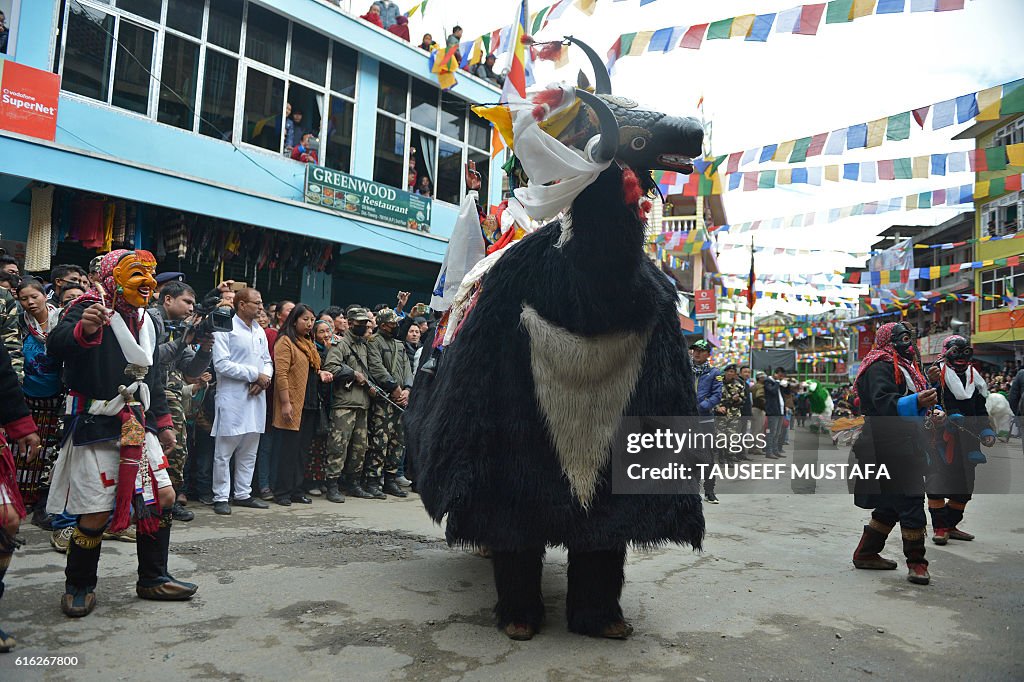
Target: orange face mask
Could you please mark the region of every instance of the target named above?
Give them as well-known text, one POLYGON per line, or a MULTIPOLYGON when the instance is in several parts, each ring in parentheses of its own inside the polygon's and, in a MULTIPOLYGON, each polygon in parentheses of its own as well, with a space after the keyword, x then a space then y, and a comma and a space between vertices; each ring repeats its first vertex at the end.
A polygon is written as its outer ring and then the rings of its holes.
POLYGON ((141 250, 130 252, 121 259, 114 268, 112 275, 117 289, 117 294, 133 307, 139 308, 147 306, 156 289, 157 283, 154 276, 156 267, 156 260, 152 253, 141 250))

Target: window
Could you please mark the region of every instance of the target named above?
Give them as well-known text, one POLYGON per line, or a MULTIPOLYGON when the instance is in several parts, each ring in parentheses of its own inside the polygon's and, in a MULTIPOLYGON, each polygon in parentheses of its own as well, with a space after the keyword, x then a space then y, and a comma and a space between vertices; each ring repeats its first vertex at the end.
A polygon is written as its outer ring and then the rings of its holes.
POLYGON ((207 39, 211 43, 236 53, 239 51, 240 43, 243 4, 242 0, 210 0, 207 39))
POLYGON ((117 0, 116 5, 118 8, 135 14, 146 19, 153 21, 160 21, 161 0, 117 0))
POLYGON ((291 61, 290 70, 291 74, 320 85, 325 85, 326 79, 329 40, 324 36, 297 25, 293 25, 291 61))
POLYGON ((204 135, 226 140, 233 140, 233 129, 238 60, 213 50, 207 50, 203 84, 203 94, 201 108, 202 120, 199 125, 199 132, 204 135))
POLYGON ((250 4, 248 13, 246 42, 245 53, 248 58, 256 60, 277 69, 284 69, 286 48, 288 37, 288 22, 285 18, 258 6, 250 4))
MULTIPOLYGON (((63 27, 54 70, 61 74, 63 90, 140 114, 181 129, 232 142, 244 142, 279 154, 284 149, 286 104, 304 112, 300 128, 321 138, 321 160, 340 170, 350 170, 358 53, 311 28, 292 24, 287 18, 246 0, 66 0, 61 3, 63 27)), ((408 105, 408 79, 395 72, 403 90, 395 96, 404 119, 408 105)))
POLYGON ((321 127, 321 109, 324 105, 324 96, 318 92, 304 86, 293 83, 289 85, 286 112, 290 106, 292 113, 290 126, 286 123, 285 143, 284 141, 285 151, 290 151, 290 147, 300 144, 303 135, 310 132, 319 138, 321 127), (288 140, 290 127, 292 139, 288 140))
POLYGON ((394 118, 378 113, 375 150, 374 181, 387 184, 396 187, 403 187, 403 173, 405 144, 405 123, 394 118))
POLYGON ((243 114, 243 141, 269 150, 281 151, 283 130, 282 121, 284 105, 284 81, 250 67, 247 73, 243 114))
POLYGON ((1016 144, 1024 142, 1024 118, 1020 118, 1003 127, 996 131, 993 140, 993 146, 999 146, 1012 144, 1016 144))
POLYGON ((982 228, 985 235, 990 237, 1014 234, 1024 229, 1024 221, 1021 220, 1024 213, 1024 195, 1020 192, 1015 192, 985 204, 981 207, 982 228))
POLYGON ((158 108, 158 121, 183 129, 193 130, 193 113, 196 103, 196 91, 198 75, 199 45, 174 35, 166 35, 164 45, 162 76, 162 83, 158 108))
POLYGON ((150 73, 153 65, 154 32, 131 22, 121 20, 118 33, 118 44, 113 78, 111 102, 112 105, 142 114, 148 114, 150 73))
POLYGON ((408 76, 382 64, 379 75, 377 146, 374 180, 456 204, 460 203, 464 188, 464 166, 470 160, 474 161, 483 178, 481 194, 485 202, 488 195, 489 169, 490 124, 469 112, 468 104, 463 100, 441 92, 437 86, 408 76), (403 147, 396 146, 400 141, 403 147))
POLYGON ((201 38, 204 9, 204 3, 200 0, 168 0, 166 24, 168 28, 172 28, 197 38, 201 38))
POLYGON ((1006 267, 983 271, 981 275, 981 311, 992 310, 1005 307, 1004 301, 1000 298, 991 299, 990 297, 1019 296, 1024 292, 1024 267, 1006 267))
POLYGON ((331 99, 331 105, 326 128, 326 142, 322 147, 321 163, 329 168, 347 172, 351 169, 352 146, 352 133, 354 117, 354 105, 351 101, 334 95, 331 99))
POLYGON ((68 6, 67 30, 63 73, 61 86, 64 90, 96 100, 107 102, 109 88, 115 18, 111 15, 72 0, 68 6))

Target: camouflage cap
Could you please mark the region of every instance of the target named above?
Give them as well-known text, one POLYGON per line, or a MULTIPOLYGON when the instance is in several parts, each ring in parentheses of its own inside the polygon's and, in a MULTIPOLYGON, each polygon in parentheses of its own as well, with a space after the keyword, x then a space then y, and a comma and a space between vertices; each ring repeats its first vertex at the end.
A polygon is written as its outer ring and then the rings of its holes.
POLYGON ((712 347, 710 343, 705 339, 700 339, 692 343, 690 347, 692 349, 706 351, 711 351, 712 347))
POLYGON ((379 310, 376 314, 376 320, 378 325, 389 323, 396 323, 400 320, 397 314, 393 309, 387 308, 379 310))
POLYGON ((369 322, 370 318, 368 312, 365 308, 352 308, 347 314, 347 319, 351 322, 369 322))

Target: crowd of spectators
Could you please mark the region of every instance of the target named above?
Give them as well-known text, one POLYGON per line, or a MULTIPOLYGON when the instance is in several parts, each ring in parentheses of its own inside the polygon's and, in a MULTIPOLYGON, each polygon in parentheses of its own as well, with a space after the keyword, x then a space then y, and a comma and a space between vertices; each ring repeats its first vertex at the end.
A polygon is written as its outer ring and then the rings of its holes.
MULTIPOLYGON (((420 359, 420 341, 429 328, 427 307, 419 303, 406 313, 410 293, 400 291, 395 304, 332 306, 318 312, 300 302, 280 301, 264 306, 260 292, 228 280, 200 298, 180 273, 161 273, 150 313, 160 331, 159 359, 180 445, 169 458, 169 472, 178 496, 171 513, 178 522, 194 520, 193 501, 212 506, 217 513, 229 514, 232 507, 269 508, 269 501, 284 506, 311 502, 315 496, 342 503, 346 495, 369 499, 406 496, 412 481, 405 477, 403 436, 397 416, 407 404, 413 374, 420 359), (198 309, 217 310, 231 319, 231 331, 201 331, 198 309), (266 396, 256 413, 248 397, 266 396)), ((65 394, 61 364, 47 353, 46 339, 69 305, 93 286, 93 275, 76 265, 58 265, 45 277, 21 276, 16 259, 0 254, 0 331, 44 443, 42 455, 22 473, 23 492, 34 511, 32 521, 52 532, 51 543, 57 551, 66 551, 75 518, 45 513, 48 476, 61 442, 65 394)), ((117 539, 134 541, 133 529, 118 534, 117 539)))

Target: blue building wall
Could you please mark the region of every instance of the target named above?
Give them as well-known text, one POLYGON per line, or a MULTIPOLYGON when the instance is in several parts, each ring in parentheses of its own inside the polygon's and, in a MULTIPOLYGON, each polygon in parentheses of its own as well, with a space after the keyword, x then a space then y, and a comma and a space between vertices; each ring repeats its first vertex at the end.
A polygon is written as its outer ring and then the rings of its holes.
MULTIPOLYGON (((278 154, 243 145, 241 151, 230 143, 164 125, 154 120, 61 92, 55 144, 0 132, 0 173, 9 176, 0 183, 0 231, 6 239, 25 239, 29 214, 23 204, 9 203, 33 180, 46 182, 196 213, 440 263, 457 214, 457 207, 435 200, 430 235, 342 217, 329 210, 303 204, 304 166, 278 154)), ((429 76, 427 55, 357 19, 314 0, 269 0, 259 3, 361 52, 353 136, 352 174, 372 180, 379 63, 385 63, 423 79, 429 76)), ((15 61, 44 70, 52 70, 60 19, 58 0, 23 0, 15 61)), ((495 101, 496 90, 463 73, 453 92, 472 102, 495 101)), ((500 201, 500 172, 495 165, 491 172, 490 200, 500 201)))

